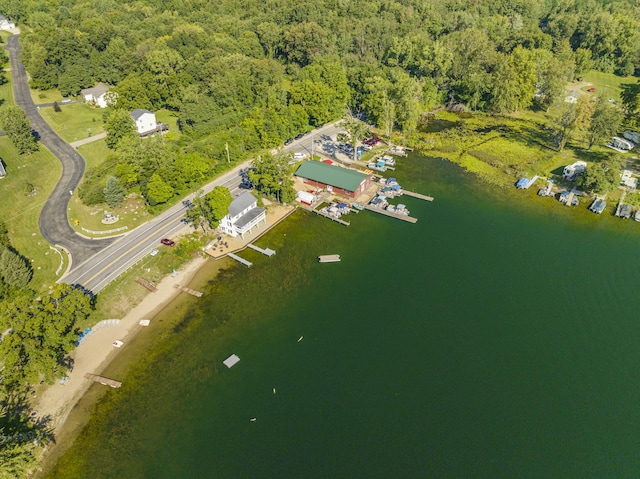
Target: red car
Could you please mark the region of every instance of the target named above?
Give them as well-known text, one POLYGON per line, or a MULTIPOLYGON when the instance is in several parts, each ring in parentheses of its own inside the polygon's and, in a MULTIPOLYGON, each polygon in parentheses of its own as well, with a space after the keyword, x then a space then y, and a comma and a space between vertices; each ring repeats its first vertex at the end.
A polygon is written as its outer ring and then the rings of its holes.
POLYGON ((166 245, 172 247, 175 245, 175 241, 173 241, 167 238, 165 238, 161 240, 161 244, 166 245))
POLYGON ((592 88, 594 87, 590 88, 586 91, 591 92, 595 92, 596 90, 596 88, 592 88))

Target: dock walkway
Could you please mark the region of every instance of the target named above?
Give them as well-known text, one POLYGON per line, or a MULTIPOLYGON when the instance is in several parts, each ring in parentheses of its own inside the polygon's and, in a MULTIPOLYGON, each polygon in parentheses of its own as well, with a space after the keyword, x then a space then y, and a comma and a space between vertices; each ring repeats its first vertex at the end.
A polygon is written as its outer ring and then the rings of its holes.
POLYGON ((105 377, 90 373, 86 373, 85 378, 89 379, 104 385, 109 386, 113 388, 120 388, 123 382, 110 379, 105 377))
POLYGON ((233 253, 228 253, 228 256, 241 263, 247 266, 247 267, 251 267, 252 265, 253 264, 249 261, 245 259, 240 257, 233 253))
POLYGON ((263 249, 257 246, 252 243, 250 243, 246 246, 265 255, 269 257, 270 257, 276 254, 276 251, 273 250, 269 248, 263 249))
POLYGON ((199 291, 194 290, 190 288, 182 286, 179 284, 174 284, 174 288, 179 289, 183 292, 184 292, 196 297, 202 297, 203 293, 199 291))
POLYGON ((343 225, 348 226, 350 225, 350 223, 345 221, 338 218, 336 218, 330 215, 315 209, 310 209, 310 211, 314 212, 314 213, 324 217, 330 219, 343 225))
POLYGON ((417 223, 417 218, 411 217, 407 215, 400 214, 392 212, 379 208, 370 205, 366 205, 365 208, 369 211, 375 212, 380 214, 398 219, 408 222, 413 223, 417 223))
POLYGON ((426 195, 422 195, 422 194, 409 191, 405 190, 402 191, 404 195, 420 199, 428 201, 434 201, 434 198, 426 195))
POLYGON ((623 189, 620 199, 616 208, 615 215, 617 217, 621 216, 620 215, 620 210, 621 208, 624 204, 624 200, 626 196, 627 190, 625 189, 623 189))

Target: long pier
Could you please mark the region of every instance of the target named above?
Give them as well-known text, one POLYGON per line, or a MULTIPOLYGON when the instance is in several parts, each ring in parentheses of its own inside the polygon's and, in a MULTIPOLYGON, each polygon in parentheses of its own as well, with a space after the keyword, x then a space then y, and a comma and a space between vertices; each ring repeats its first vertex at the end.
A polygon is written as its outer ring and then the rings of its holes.
POLYGON ((248 267, 251 267, 252 265, 253 264, 249 261, 245 259, 240 257, 233 253, 228 253, 228 256, 245 265, 248 267))
POLYGON ((120 388, 123 382, 110 379, 105 377, 90 373, 86 373, 84 377, 104 385, 114 388, 120 388))
POLYGON ((405 190, 402 190, 402 191, 404 195, 420 199, 427 201, 434 201, 434 198, 426 195, 422 195, 422 194, 409 191, 405 190))
POLYGON ((417 218, 406 215, 390 212, 386 210, 369 205, 366 205, 365 208, 369 211, 375 212, 380 214, 398 219, 408 222, 413 223, 417 223, 417 218))
POLYGON ((265 255, 269 257, 270 257, 276 254, 276 251, 273 250, 269 248, 263 249, 257 246, 252 243, 250 243, 246 246, 265 255))

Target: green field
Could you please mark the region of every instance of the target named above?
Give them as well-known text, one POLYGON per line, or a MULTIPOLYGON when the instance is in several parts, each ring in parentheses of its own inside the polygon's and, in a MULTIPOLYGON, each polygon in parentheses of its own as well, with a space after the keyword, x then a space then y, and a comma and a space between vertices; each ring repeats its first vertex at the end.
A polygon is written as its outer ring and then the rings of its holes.
POLYGON ((78 152, 84 157, 86 165, 86 171, 102 163, 106 159, 108 155, 113 154, 113 151, 108 148, 104 139, 101 139, 78 147, 78 152))
POLYGON ((31 97, 35 104, 59 102, 64 99, 62 95, 58 89, 45 90, 31 89, 31 97))
MULTIPOLYGON (((606 99, 620 100, 621 84, 635 84, 638 82, 638 78, 632 76, 622 77, 609 73, 604 73, 593 70, 581 77, 584 82, 588 82, 597 90, 593 93, 606 99)), ((586 91, 590 87, 586 87, 582 89, 586 91)))
POLYGON ((46 107, 40 108, 40 113, 47 123, 67 142, 72 142, 86 138, 100 133, 104 131, 102 116, 102 110, 94 108, 83 103, 74 103, 76 104, 63 105, 60 112, 55 112, 53 107, 46 107))
MULTIPOLYGON (((50 248, 48 242, 41 236, 38 224, 38 220, 42 207, 53 190, 61 174, 61 164, 42 144, 39 151, 31 155, 20 155, 7 137, 0 137, 0 152, 8 174, 0 182, 0 188, 5 204, 11 207, 0 208, 0 217, 7 225, 12 244, 19 252, 31 260, 34 271, 34 277, 31 286, 35 289, 41 289, 49 286, 64 273, 64 267, 57 276, 56 271, 61 263, 61 256, 50 248), (27 190, 33 191, 30 195, 27 190)), ((66 266, 66 256, 63 252, 62 257, 66 266)))

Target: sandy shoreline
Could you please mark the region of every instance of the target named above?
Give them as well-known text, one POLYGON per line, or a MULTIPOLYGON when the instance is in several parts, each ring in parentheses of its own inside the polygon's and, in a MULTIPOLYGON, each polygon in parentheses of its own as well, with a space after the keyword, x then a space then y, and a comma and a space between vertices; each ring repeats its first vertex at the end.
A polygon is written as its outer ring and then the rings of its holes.
MULTIPOLYGON (((147 295, 137 306, 133 308, 120 320, 109 321, 110 325, 96 330, 84 339, 81 344, 73 353, 74 365, 65 384, 56 383, 48 387, 42 394, 34 406, 39 418, 49 418, 51 427, 55 436, 61 435, 69 415, 94 382, 84 377, 86 373, 100 374, 113 360, 120 351, 126 350, 128 344, 137 333, 146 328, 138 323, 143 319, 151 319, 169 305, 182 291, 175 285, 187 286, 199 270, 209 261, 216 261, 208 255, 198 257, 183 265, 175 276, 167 275, 156 285, 157 290, 147 295), (120 349, 112 345, 116 339, 124 343, 120 349)), ((295 208, 269 204, 267 208, 267 224, 246 236, 245 241, 238 238, 228 239, 231 249, 243 246, 264 234, 288 215, 295 208)), ((212 254, 209 250, 210 255, 217 259, 226 255, 226 251, 212 254)))
POLYGON ((94 332, 84 339, 79 347, 75 350, 73 370, 68 374, 69 380, 64 384, 55 383, 46 389, 35 406, 38 416, 42 418, 48 417, 55 434, 59 433, 72 409, 93 383, 84 377, 86 373, 101 373, 121 349, 113 347, 113 341, 120 340, 124 342, 122 349, 127 348, 127 342, 144 327, 139 325, 140 319, 150 319, 159 312, 182 292, 173 286, 177 284, 186 285, 201 267, 207 262, 208 258, 198 257, 180 268, 175 277, 168 275, 157 284, 157 291, 149 294, 135 307, 128 312, 120 321, 113 325, 94 332))

